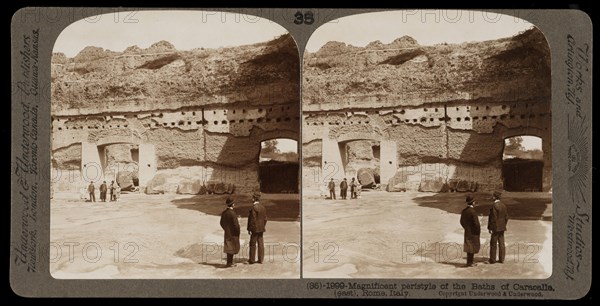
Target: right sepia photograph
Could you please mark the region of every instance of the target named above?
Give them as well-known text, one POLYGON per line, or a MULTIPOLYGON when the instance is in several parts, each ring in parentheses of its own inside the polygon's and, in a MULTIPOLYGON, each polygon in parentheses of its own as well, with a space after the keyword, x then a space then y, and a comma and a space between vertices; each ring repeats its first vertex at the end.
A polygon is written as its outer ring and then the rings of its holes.
POLYGON ((324 24, 312 34, 304 51, 302 69, 302 270, 304 278, 404 278, 545 279, 552 275, 552 172, 551 63, 550 49, 543 33, 531 23, 518 17, 488 12, 452 10, 404 10, 351 15, 324 24))

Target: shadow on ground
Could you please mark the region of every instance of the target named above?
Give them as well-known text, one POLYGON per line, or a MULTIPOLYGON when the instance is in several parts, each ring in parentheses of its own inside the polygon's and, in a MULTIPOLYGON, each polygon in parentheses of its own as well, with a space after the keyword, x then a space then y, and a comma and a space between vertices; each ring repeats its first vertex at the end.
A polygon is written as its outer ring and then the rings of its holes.
MULTIPOLYGON (((461 261, 442 261, 439 263, 443 264, 453 266, 457 268, 468 268, 466 265, 466 257, 464 257, 459 260, 461 261)), ((489 261, 489 257, 478 257, 476 256, 473 261, 476 264, 485 264, 489 261)))
MULTIPOLYGON (((198 262, 199 265, 210 266, 211 266, 218 269, 225 269, 230 268, 226 266, 226 264, 225 260, 223 257, 222 262, 218 263, 198 262)), ((234 264, 237 265, 241 265, 249 263, 247 258, 234 258, 234 264)))
MULTIPOLYGON (((552 201, 550 194, 542 194, 538 197, 532 196, 534 194, 528 193, 510 193, 512 194, 501 199, 507 206, 509 214, 509 219, 524 220, 534 220, 547 219, 544 213, 552 201)), ((435 208, 459 215, 466 206, 465 198, 466 200, 467 193, 437 193, 437 194, 415 198, 419 206, 435 208)), ((492 203, 491 195, 487 193, 473 193, 476 203, 475 208, 478 213, 488 217, 492 203)))
MULTIPOLYGON (((268 220, 277 221, 299 221, 299 199, 298 194, 263 194, 260 201, 267 209, 268 220)), ((224 209, 226 208, 225 201, 229 195, 196 195, 188 198, 178 199, 170 201, 179 208, 199 211, 211 215, 220 216, 224 209)), ((249 210, 252 205, 250 196, 244 195, 233 195, 232 198, 236 201, 235 210, 237 214, 247 219, 249 210)))

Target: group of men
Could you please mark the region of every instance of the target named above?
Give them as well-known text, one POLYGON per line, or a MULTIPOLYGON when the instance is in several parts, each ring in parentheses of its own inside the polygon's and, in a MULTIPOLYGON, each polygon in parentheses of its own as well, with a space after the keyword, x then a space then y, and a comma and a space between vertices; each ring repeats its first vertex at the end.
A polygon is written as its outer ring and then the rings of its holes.
MULTIPOLYGON (((248 218, 247 230, 250 237, 250 251, 248 263, 251 264, 257 263, 262 264, 264 260, 264 246, 263 233, 266 232, 267 212, 265 207, 259 203, 260 197, 260 193, 253 193, 252 198, 253 204, 249 211, 248 218), (257 247, 258 249, 258 260, 255 262, 257 247)), ((235 205, 235 200, 229 196, 226 200, 227 207, 221 214, 220 224, 224 231, 224 239, 223 252, 227 254, 227 258, 226 267, 230 267, 235 266, 233 259, 234 255, 239 253, 240 249, 240 226, 237 215, 234 209, 235 205)))
MULTIPOLYGON (((110 186, 107 186, 106 181, 103 181, 99 188, 100 194, 100 201, 105 202, 106 202, 106 200, 107 192, 110 191, 110 201, 116 201, 117 199, 117 195, 120 190, 120 186, 113 181, 112 180, 110 186)), ((90 202, 95 202, 95 186, 92 180, 90 183, 87 188, 87 190, 89 194, 89 198, 90 202)))
MULTIPOLYGON (((347 179, 343 177, 343 179, 340 183, 340 199, 347 199, 347 195, 348 187, 350 187, 350 191, 351 199, 359 198, 362 186, 353 177, 349 185, 347 179)), ((336 199, 336 185, 332 177, 328 184, 329 195, 329 199, 336 199)))
MULTIPOLYGON (((490 210, 487 228, 491 235, 490 244, 489 264, 499 263, 503 263, 505 259, 505 245, 504 234, 508 220, 508 211, 506 205, 500 201, 501 192, 495 191, 492 196, 493 204, 490 210), (498 249, 498 260, 496 260, 496 255, 498 249)), ((479 252, 480 248, 480 232, 481 228, 477 212, 474 208, 476 202, 471 194, 466 197, 467 206, 461 213, 460 223, 464 230, 464 250, 467 254, 467 267, 474 266, 474 254, 479 252)))

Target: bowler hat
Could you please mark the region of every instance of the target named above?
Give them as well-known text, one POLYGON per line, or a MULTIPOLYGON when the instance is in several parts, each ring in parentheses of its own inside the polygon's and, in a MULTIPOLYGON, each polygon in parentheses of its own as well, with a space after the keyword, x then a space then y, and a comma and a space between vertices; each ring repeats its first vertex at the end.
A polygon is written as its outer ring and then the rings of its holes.
POLYGON ((495 191, 494 190, 493 195, 495 198, 500 198, 502 194, 502 192, 500 191, 495 191))
POLYGON ((260 200, 261 194, 258 192, 254 192, 252 196, 253 198, 258 200, 259 198, 260 200))
POLYGON ((467 204, 469 205, 473 203, 474 201, 474 199, 472 195, 467 195, 466 200, 467 204))
POLYGON ((235 203, 234 202, 233 198, 229 197, 226 199, 226 204, 227 206, 231 206, 235 203))

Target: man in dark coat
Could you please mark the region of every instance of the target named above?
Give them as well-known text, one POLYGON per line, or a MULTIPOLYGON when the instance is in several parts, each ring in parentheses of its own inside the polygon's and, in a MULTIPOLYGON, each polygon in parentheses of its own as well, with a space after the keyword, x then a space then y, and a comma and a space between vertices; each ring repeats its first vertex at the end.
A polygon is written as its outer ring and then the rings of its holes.
POLYGON ((479 252, 480 248, 480 224, 476 210, 474 208, 475 201, 471 195, 466 196, 467 207, 461 213, 460 223, 464 230, 464 250, 467 254, 467 267, 474 266, 474 254, 479 252))
POLYGON ((328 187, 330 194, 330 199, 336 199, 335 188, 335 183, 332 177, 329 183, 328 182, 328 187))
POLYGON ((107 181, 103 181, 103 183, 101 184, 99 189, 100 193, 100 197, 101 201, 106 202, 107 187, 106 182, 107 181))
POLYGON ((264 246, 263 233, 266 232, 267 214, 266 208, 261 204, 259 203, 260 195, 259 193, 255 193, 252 197, 253 205, 249 212, 247 229, 250 236, 249 264, 253 264, 255 262, 257 245, 258 245, 258 263, 262 264, 264 257, 264 246))
POLYGON ((115 189, 116 189, 114 182, 115 181, 111 181, 111 184, 109 188, 110 192, 110 201, 115 201, 116 199, 115 189))
POLYGON ((88 192, 90 196, 90 200, 91 202, 95 202, 95 186, 91 180, 90 185, 88 185, 88 192))
POLYGON ((348 183, 346 178, 344 178, 342 182, 340 184, 340 189, 341 191, 340 195, 342 199, 347 199, 347 195, 348 183))
POLYGON ((239 239, 240 233, 240 227, 238 217, 233 208, 235 204, 233 198, 227 197, 226 202, 227 208, 223 211, 221 215, 220 224, 224 231, 224 239, 223 252, 227 254, 227 260, 226 267, 230 267, 234 266, 233 261, 234 254, 238 253, 240 249, 240 243, 239 239))
POLYGON ((489 263, 492 264, 496 263, 496 249, 499 248, 499 254, 498 262, 503 264, 505 257, 505 245, 504 234, 508 220, 508 213, 506 205, 500 201, 501 192, 495 191, 492 196, 494 203, 490 210, 488 225, 488 230, 491 235, 490 244, 490 256, 489 263))
POLYGON ((356 191, 357 184, 356 183, 355 178, 352 178, 351 180, 350 187, 351 199, 353 199, 357 198, 356 191))

